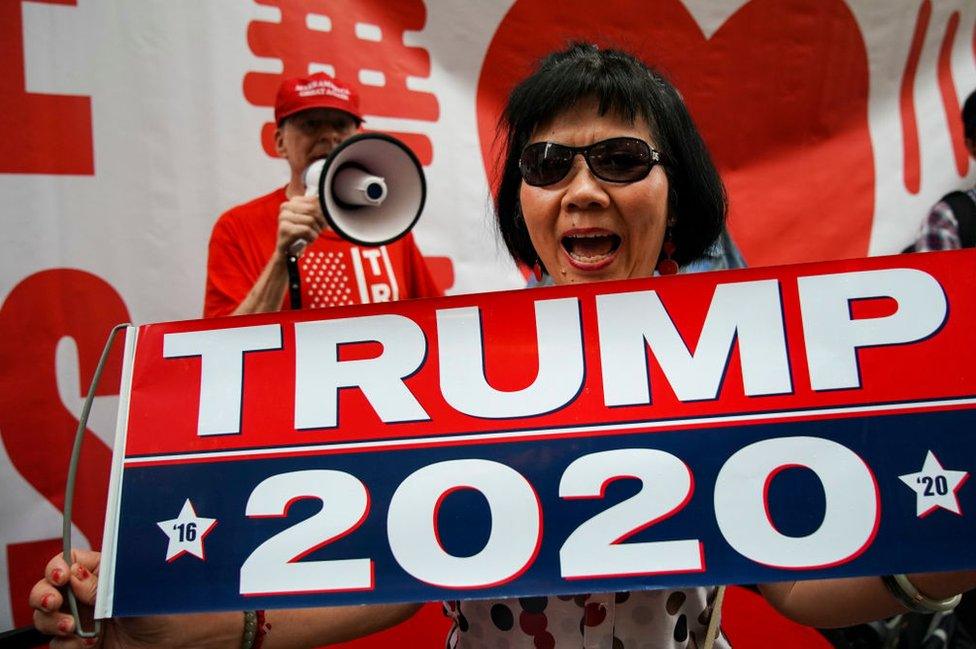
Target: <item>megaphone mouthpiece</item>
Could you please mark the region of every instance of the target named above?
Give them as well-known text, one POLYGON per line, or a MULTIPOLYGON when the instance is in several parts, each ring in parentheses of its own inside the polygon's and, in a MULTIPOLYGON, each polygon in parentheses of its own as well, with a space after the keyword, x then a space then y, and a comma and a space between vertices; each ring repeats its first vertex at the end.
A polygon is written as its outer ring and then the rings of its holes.
POLYGON ((387 186, 384 178, 372 174, 367 170, 358 165, 348 164, 335 172, 332 184, 335 197, 344 207, 369 206, 380 206, 387 195, 387 186))

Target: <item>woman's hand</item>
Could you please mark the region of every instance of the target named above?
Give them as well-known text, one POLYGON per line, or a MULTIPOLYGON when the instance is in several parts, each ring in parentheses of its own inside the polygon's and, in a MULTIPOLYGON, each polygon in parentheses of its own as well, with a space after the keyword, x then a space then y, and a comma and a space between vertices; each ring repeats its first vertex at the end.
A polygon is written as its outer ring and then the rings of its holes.
POLYGON ((92 647, 137 649, 149 647, 179 647, 183 646, 210 647, 237 647, 240 642, 242 622, 241 613, 209 614, 206 621, 198 619, 205 616, 161 616, 102 620, 99 637, 93 638, 82 638, 75 635, 76 628, 67 600, 66 589, 70 588, 76 597, 83 628, 90 631, 94 628, 93 609, 96 598, 100 556, 99 551, 73 550, 72 555, 74 562, 69 566, 60 554, 52 558, 47 564, 43 579, 34 584, 29 597, 29 602, 34 611, 34 626, 43 633, 55 636, 50 645, 52 649, 80 649, 92 647), (196 641, 191 637, 193 628, 202 628, 208 631, 206 641, 196 641))
POLYGON ((68 607, 67 598, 61 589, 69 586, 74 593, 79 603, 79 613, 88 625, 92 625, 92 609, 97 591, 97 576, 100 560, 100 552, 77 550, 72 553, 75 562, 69 567, 60 554, 52 558, 46 566, 43 579, 37 582, 32 589, 29 598, 30 605, 35 610, 33 618, 35 627, 43 633, 56 636, 56 640, 51 643, 52 647, 90 647, 98 645, 95 639, 85 640, 74 635, 75 623, 68 607))

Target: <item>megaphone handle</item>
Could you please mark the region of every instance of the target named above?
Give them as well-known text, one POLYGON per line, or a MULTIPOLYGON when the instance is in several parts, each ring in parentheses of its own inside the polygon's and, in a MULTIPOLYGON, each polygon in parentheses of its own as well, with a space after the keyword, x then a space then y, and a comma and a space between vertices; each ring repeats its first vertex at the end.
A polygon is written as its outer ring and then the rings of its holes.
POLYGON ((301 299, 301 284, 298 266, 298 256, 290 252, 286 260, 286 266, 288 277, 288 286, 290 303, 291 309, 297 310, 302 308, 301 299))

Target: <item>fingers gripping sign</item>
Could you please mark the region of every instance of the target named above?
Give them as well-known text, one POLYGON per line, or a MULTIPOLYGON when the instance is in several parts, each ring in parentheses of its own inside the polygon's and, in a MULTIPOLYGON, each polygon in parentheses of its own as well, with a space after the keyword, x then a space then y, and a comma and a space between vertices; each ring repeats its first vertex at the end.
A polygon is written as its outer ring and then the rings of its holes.
MULTIPOLYGON (((123 618, 103 620, 98 635, 91 637, 79 637, 75 620, 68 608, 67 588, 70 588, 77 600, 82 627, 88 629, 94 627, 93 614, 100 569, 101 553, 87 550, 73 550, 71 566, 66 562, 61 554, 56 555, 47 564, 43 578, 33 586, 28 600, 34 611, 34 625, 41 632, 55 637, 50 644, 51 649, 78 649, 95 647, 136 649, 157 646, 175 646, 182 637, 177 618, 163 616, 123 618)), ((234 635, 240 631, 235 625, 238 614, 232 614, 229 634, 234 635)))
POLYGON ((30 605, 35 609, 34 624, 39 631, 57 637, 51 647, 89 647, 98 645, 97 638, 83 638, 78 636, 77 626, 68 606, 67 589, 71 589, 79 605, 79 615, 85 628, 92 628, 93 607, 97 593, 97 587, 100 553, 75 549, 72 553, 73 564, 69 565, 60 554, 48 561, 44 578, 36 583, 29 596, 30 605))

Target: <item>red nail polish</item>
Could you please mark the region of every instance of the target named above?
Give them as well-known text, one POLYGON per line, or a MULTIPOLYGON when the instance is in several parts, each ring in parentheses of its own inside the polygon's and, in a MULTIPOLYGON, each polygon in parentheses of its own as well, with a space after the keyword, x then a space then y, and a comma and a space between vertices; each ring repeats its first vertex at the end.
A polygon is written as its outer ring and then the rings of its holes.
POLYGON ((52 595, 48 594, 43 596, 40 604, 42 609, 48 610, 50 608, 49 604, 51 596, 52 595))
POLYGON ((58 585, 61 581, 62 575, 62 571, 59 569, 54 569, 51 574, 51 580, 58 585))
POLYGON ((68 619, 62 618, 58 623, 58 628, 59 632, 64 633, 68 633, 70 628, 68 619))
POLYGON ((90 575, 89 571, 83 566, 79 565, 75 572, 77 578, 83 580, 87 579, 90 575))

